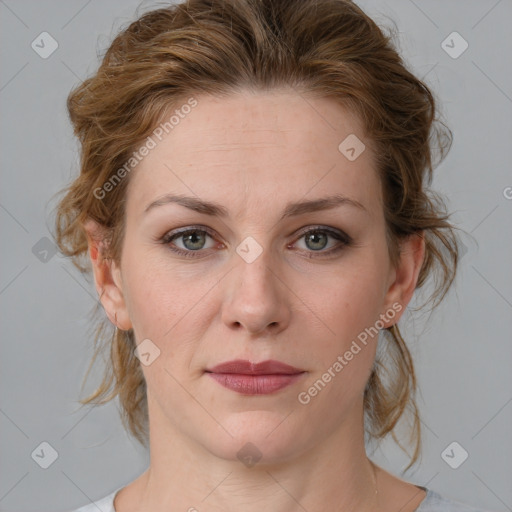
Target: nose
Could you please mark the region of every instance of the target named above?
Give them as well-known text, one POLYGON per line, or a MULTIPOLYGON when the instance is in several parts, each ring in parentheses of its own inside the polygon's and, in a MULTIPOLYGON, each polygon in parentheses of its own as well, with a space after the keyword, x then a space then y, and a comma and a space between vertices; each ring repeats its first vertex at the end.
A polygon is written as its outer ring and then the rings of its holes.
POLYGON ((229 275, 224 289, 225 298, 223 302, 222 319, 229 329, 241 331, 243 330, 252 335, 270 334, 275 335, 287 328, 290 321, 291 312, 289 303, 291 292, 284 281, 283 277, 279 275, 278 265, 272 263, 265 250, 255 261, 248 263, 241 258, 229 275))

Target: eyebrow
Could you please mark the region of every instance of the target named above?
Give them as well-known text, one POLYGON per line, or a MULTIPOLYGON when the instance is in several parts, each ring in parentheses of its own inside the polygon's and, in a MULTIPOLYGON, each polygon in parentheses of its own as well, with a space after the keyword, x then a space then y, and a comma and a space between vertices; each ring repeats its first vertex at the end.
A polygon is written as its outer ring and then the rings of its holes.
MULTIPOLYGON (((314 212, 326 210, 345 205, 354 207, 363 211, 367 212, 366 208, 359 202, 355 200, 339 194, 328 196, 327 197, 290 203, 287 204, 283 212, 280 220, 291 217, 314 212)), ((171 194, 167 194, 147 205, 144 211, 146 213, 159 206, 175 203, 197 212, 203 214, 225 218, 229 216, 229 211, 219 203, 211 202, 188 196, 171 194)))

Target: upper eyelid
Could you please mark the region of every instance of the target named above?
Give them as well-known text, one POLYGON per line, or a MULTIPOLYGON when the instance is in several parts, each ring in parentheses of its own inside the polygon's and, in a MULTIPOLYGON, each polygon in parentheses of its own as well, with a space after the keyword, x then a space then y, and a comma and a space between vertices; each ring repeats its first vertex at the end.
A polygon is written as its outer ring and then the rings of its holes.
POLYGON ((205 232, 213 238, 215 234, 214 230, 210 229, 205 226, 185 226, 187 227, 179 228, 167 232, 163 235, 162 239, 167 239, 176 238, 184 235, 190 232, 205 232))
POLYGON ((299 230, 296 235, 300 237, 307 233, 317 231, 323 231, 331 234, 335 234, 348 237, 348 235, 343 231, 339 229, 320 225, 312 225, 299 230))

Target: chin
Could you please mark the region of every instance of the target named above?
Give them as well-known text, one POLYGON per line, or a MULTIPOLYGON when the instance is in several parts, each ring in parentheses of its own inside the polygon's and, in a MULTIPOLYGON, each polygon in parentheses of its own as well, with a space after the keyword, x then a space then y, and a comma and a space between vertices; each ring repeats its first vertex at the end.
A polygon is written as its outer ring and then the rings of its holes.
POLYGON ((221 459, 232 461, 238 460, 248 468, 258 465, 271 464, 278 464, 295 456, 306 448, 307 432, 289 418, 286 418, 286 414, 259 410, 233 413, 219 421, 222 425, 217 429, 215 438, 210 438, 206 446, 209 451, 221 459), (226 430, 232 435, 227 435, 226 430))

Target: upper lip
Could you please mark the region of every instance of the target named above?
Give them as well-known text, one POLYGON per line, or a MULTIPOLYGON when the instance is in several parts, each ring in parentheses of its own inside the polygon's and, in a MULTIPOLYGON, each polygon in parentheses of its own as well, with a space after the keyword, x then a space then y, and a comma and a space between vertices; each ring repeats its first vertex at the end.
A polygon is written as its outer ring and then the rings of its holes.
POLYGON ((207 369, 206 372, 214 373, 235 374, 258 375, 273 375, 277 374, 288 375, 302 373, 305 371, 275 360, 268 360, 257 363, 251 363, 250 361, 237 359, 219 364, 210 369, 207 369))

